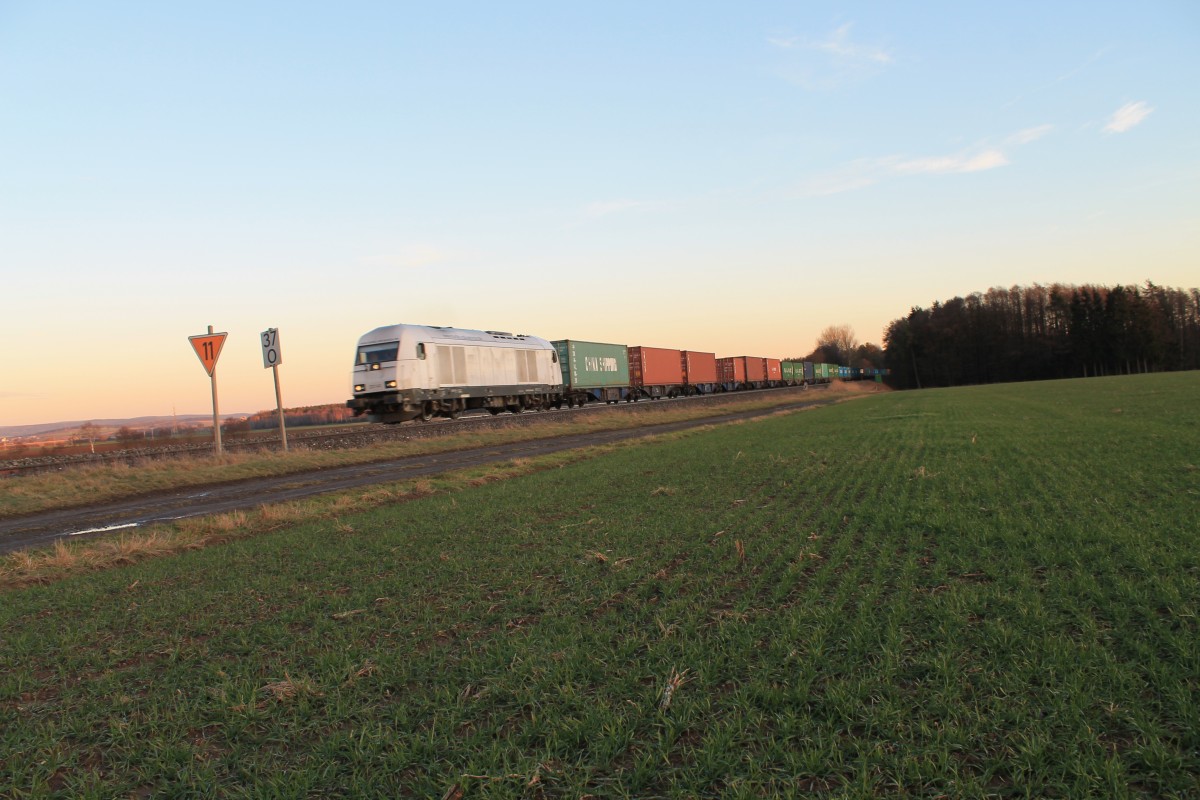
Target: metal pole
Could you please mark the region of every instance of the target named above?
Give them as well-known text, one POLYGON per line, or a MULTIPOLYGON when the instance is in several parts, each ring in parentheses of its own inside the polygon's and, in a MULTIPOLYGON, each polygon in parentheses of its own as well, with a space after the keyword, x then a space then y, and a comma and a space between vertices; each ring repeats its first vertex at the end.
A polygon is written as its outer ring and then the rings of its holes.
POLYGON ((284 414, 281 396, 281 392, 278 369, 278 365, 274 364, 272 367, 274 379, 280 431, 283 450, 287 453, 288 447, 284 414))
MULTIPOLYGON (((222 441, 219 420, 219 413, 217 384, 215 375, 216 365, 214 364, 211 377, 213 408, 214 448, 214 454, 219 457, 222 453, 222 441)), ((213 335, 213 326, 208 325, 208 335, 213 335)))

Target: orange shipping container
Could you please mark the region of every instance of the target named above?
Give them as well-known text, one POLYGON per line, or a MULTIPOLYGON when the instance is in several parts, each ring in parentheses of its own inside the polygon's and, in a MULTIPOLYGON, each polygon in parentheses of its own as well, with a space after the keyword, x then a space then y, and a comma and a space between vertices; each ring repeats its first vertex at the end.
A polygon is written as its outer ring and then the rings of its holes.
POLYGON ((676 386, 683 384, 683 375, 680 350, 638 346, 627 347, 629 364, 631 386, 676 386))
POLYGON ((680 355, 684 382, 692 386, 717 382, 718 378, 716 354, 711 353, 692 351, 682 351, 680 355))
POLYGON ((766 380, 766 372, 765 359, 758 357, 749 357, 743 356, 737 358, 745 363, 745 380, 749 382, 760 382, 766 380))
POLYGON ((782 381, 782 372, 781 359, 764 358, 763 361, 766 380, 771 381, 782 381))
POLYGON ((744 357, 728 357, 717 359, 718 374, 720 382, 725 383, 742 383, 746 381, 746 366, 744 357))

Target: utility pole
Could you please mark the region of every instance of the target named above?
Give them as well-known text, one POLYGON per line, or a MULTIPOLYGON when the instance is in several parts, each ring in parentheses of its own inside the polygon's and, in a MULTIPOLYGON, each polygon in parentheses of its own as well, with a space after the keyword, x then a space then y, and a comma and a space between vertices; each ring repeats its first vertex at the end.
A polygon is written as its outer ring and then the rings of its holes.
POLYGON ((222 452, 222 445, 219 415, 217 384, 215 376, 215 366, 228 333, 214 333, 213 326, 209 325, 207 334, 188 337, 211 380, 213 409, 214 454, 219 457, 222 452))

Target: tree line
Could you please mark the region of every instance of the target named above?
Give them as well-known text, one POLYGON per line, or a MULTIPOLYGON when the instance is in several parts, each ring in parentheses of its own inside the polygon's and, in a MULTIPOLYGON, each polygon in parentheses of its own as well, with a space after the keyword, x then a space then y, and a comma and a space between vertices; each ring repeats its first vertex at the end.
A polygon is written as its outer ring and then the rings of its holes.
MULTIPOLYGON (((336 424, 353 420, 353 411, 344 404, 332 404, 284 409, 285 425, 290 426, 298 426, 336 424)), ((274 428, 278 427, 278 410, 259 411, 245 419, 245 429, 253 430, 274 428)))
POLYGON ((1142 286, 1059 285, 999 288, 935 303, 929 308, 914 307, 906 317, 890 322, 884 336, 886 365, 891 371, 891 383, 900 389, 1195 369, 1200 368, 1200 290, 1160 287, 1148 281, 1142 286))

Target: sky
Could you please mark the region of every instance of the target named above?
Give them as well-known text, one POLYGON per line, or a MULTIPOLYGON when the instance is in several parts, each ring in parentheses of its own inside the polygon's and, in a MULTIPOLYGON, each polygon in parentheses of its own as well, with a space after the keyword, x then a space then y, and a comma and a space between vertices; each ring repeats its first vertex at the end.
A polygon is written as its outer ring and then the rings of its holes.
POLYGON ((212 412, 210 381, 187 338, 213 329, 229 334, 215 371, 222 413, 274 409, 273 373, 263 367, 259 332, 279 329, 283 402, 288 407, 345 402, 357 337, 382 324, 415 323, 742 355, 803 357, 829 325, 850 324, 860 340, 881 344, 887 324, 918 307, 998 286, 1059 283, 1156 284, 1187 288, 1200 285, 1200 3, 1193 2, 657 2, 29 2, 0 0, 0 425, 212 412))

